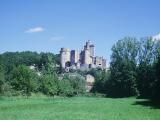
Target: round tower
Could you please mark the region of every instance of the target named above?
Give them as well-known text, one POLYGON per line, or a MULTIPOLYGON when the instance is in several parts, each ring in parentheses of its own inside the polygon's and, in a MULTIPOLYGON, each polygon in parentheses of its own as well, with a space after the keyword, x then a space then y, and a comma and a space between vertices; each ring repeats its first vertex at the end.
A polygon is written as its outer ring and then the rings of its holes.
POLYGON ((66 67, 66 63, 69 62, 70 62, 70 50, 66 48, 61 48, 60 55, 61 67, 64 68, 66 67))
POLYGON ((84 47, 84 64, 88 65, 92 63, 91 54, 91 52, 90 47, 91 43, 89 39, 86 43, 86 45, 84 47))
POLYGON ((90 53, 89 49, 85 49, 84 52, 84 64, 88 64, 87 65, 91 64, 91 60, 90 53))

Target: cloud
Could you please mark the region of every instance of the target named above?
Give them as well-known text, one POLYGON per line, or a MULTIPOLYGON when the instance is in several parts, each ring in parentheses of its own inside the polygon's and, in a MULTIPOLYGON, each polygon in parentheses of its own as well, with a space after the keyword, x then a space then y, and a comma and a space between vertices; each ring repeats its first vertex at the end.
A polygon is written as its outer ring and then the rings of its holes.
POLYGON ((26 33, 32 33, 43 32, 44 30, 44 28, 42 27, 33 27, 35 28, 31 28, 27 30, 26 29, 26 33))
POLYGON ((153 40, 160 40, 160 33, 152 37, 153 40))
POLYGON ((53 38, 52 36, 50 40, 53 41, 57 41, 55 42, 60 41, 64 40, 64 37, 63 36, 53 36, 53 38))

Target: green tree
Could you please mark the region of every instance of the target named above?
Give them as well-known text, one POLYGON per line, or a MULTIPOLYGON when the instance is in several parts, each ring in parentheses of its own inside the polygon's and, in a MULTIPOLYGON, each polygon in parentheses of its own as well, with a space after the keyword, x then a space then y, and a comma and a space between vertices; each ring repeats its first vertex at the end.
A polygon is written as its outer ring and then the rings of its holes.
POLYGON ((123 39, 118 41, 112 48, 112 53, 111 57, 110 70, 111 74, 110 75, 110 87, 108 91, 108 95, 115 97, 126 97, 136 95, 137 92, 136 87, 136 73, 137 57, 139 46, 139 42, 134 38, 127 37, 123 39))
POLYGON ((138 75, 137 80, 137 85, 139 92, 139 94, 141 97, 150 98, 152 97, 152 92, 154 88, 153 87, 156 75, 155 74, 155 67, 153 65, 154 62, 156 57, 155 50, 155 41, 152 40, 152 38, 146 38, 141 40, 141 46, 139 50, 139 65, 137 71, 138 75))
POLYGON ((24 94, 29 95, 32 93, 30 92, 35 92, 37 88, 38 84, 37 85, 38 81, 38 76, 35 72, 35 71, 28 69, 30 68, 24 65, 19 65, 19 66, 13 69, 12 73, 11 82, 12 80, 11 84, 15 90, 23 92, 21 93, 24 94))
POLYGON ((90 73, 93 77, 94 75, 95 81, 93 85, 93 87, 91 91, 94 92, 102 93, 106 93, 107 89, 105 85, 107 80, 108 80, 109 75, 107 71, 106 70, 102 70, 102 69, 97 68, 95 69, 91 69, 88 73, 89 75, 90 73))
POLYGON ((41 56, 41 61, 42 67, 42 71, 44 74, 48 74, 59 73, 59 68, 56 66, 60 63, 56 61, 58 61, 57 58, 58 60, 58 55, 54 55, 51 53, 42 53, 40 54, 41 56))
POLYGON ((29 95, 32 92, 38 92, 39 89, 40 91, 40 84, 38 84, 39 76, 38 78, 37 72, 41 73, 42 76, 46 75, 45 76, 44 78, 43 76, 44 80, 47 74, 48 75, 53 75, 59 73, 60 69, 56 66, 59 66, 60 62, 60 60, 59 62, 60 57, 59 55, 55 55, 51 53, 42 53, 38 54, 37 52, 26 51, 24 52, 6 52, 0 55, 0 61, 2 64, 0 63, 0 88, 2 92, 2 89, 9 92, 10 91, 12 91, 12 87, 18 94, 20 90, 23 94, 25 94, 29 95), (30 70, 29 67, 30 66, 35 66, 35 68, 34 70, 30 70), (4 80, 5 78, 5 82, 4 80))
MULTIPOLYGON (((152 94, 153 92, 153 98, 156 99, 160 100, 160 93, 159 95, 160 87, 160 56, 157 58, 157 62, 155 64, 156 78, 154 82, 153 90, 152 94)), ((159 49, 160 49, 160 48, 159 47, 159 49)))
POLYGON ((59 80, 59 88, 60 92, 59 90, 59 95, 71 97, 72 96, 74 96, 74 89, 70 81, 70 79, 69 75, 64 75, 62 79, 59 80))
POLYGON ((3 90, 3 85, 5 80, 4 71, 2 64, 2 59, 0 55, 0 93, 1 95, 4 91, 3 90))
POLYGON ((86 82, 84 77, 78 74, 74 73, 75 74, 70 74, 69 79, 70 82, 72 87, 73 87, 74 91, 74 93, 75 95, 82 94, 86 92, 86 82))
POLYGON ((42 75, 42 77, 40 79, 40 85, 41 83, 40 87, 40 91, 45 94, 47 95, 51 95, 52 96, 57 95, 59 90, 58 83, 58 78, 56 74, 44 74, 46 75, 42 75))

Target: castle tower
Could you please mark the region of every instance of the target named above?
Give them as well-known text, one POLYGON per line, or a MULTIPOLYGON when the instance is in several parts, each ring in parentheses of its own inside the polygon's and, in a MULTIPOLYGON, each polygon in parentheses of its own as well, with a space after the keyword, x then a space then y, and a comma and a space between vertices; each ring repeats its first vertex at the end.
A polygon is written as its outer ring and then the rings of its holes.
POLYGON ((89 49, 85 49, 87 50, 84 50, 84 64, 88 64, 87 65, 91 64, 91 60, 92 61, 90 56, 90 52, 89 49))
POLYGON ((86 43, 85 47, 84 45, 84 51, 86 49, 90 49, 90 45, 91 43, 89 39, 86 43))
POLYGON ((66 66, 66 63, 69 62, 70 62, 70 50, 66 48, 61 48, 60 54, 61 66, 63 68, 67 67, 66 66))
POLYGON ((79 62, 79 52, 75 50, 71 50, 71 59, 70 57, 71 65, 77 64, 75 63, 79 62))
POLYGON ((93 59, 94 56, 94 45, 92 44, 88 47, 90 47, 90 54, 93 59))
POLYGON ((91 52, 90 47, 90 41, 87 41, 85 46, 84 47, 84 64, 88 65, 91 64, 92 64, 91 52))

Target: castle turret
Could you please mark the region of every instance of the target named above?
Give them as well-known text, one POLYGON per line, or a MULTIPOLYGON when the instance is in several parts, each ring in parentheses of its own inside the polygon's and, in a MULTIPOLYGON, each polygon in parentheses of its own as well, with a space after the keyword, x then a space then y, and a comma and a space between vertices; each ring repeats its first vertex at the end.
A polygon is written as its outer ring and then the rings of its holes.
POLYGON ((85 46, 84 47, 84 64, 88 65, 93 63, 92 62, 92 61, 90 47, 90 41, 87 41, 85 46))
POLYGON ((84 64, 88 64, 87 65, 91 64, 92 61, 90 56, 90 52, 87 48, 85 51, 84 49, 84 64))
POLYGON ((79 63, 79 52, 75 50, 71 50, 71 55, 70 62, 71 60, 71 65, 75 65, 78 61, 79 63))
POLYGON ((87 49, 89 50, 90 49, 90 45, 91 43, 89 39, 86 43, 85 47, 84 45, 84 50, 87 49))
POLYGON ((66 48, 61 48, 60 55, 61 63, 61 67, 64 68, 65 68, 67 63, 70 62, 70 50, 66 48))
POLYGON ((88 47, 90 47, 90 54, 93 59, 94 56, 94 45, 92 44, 88 47))

